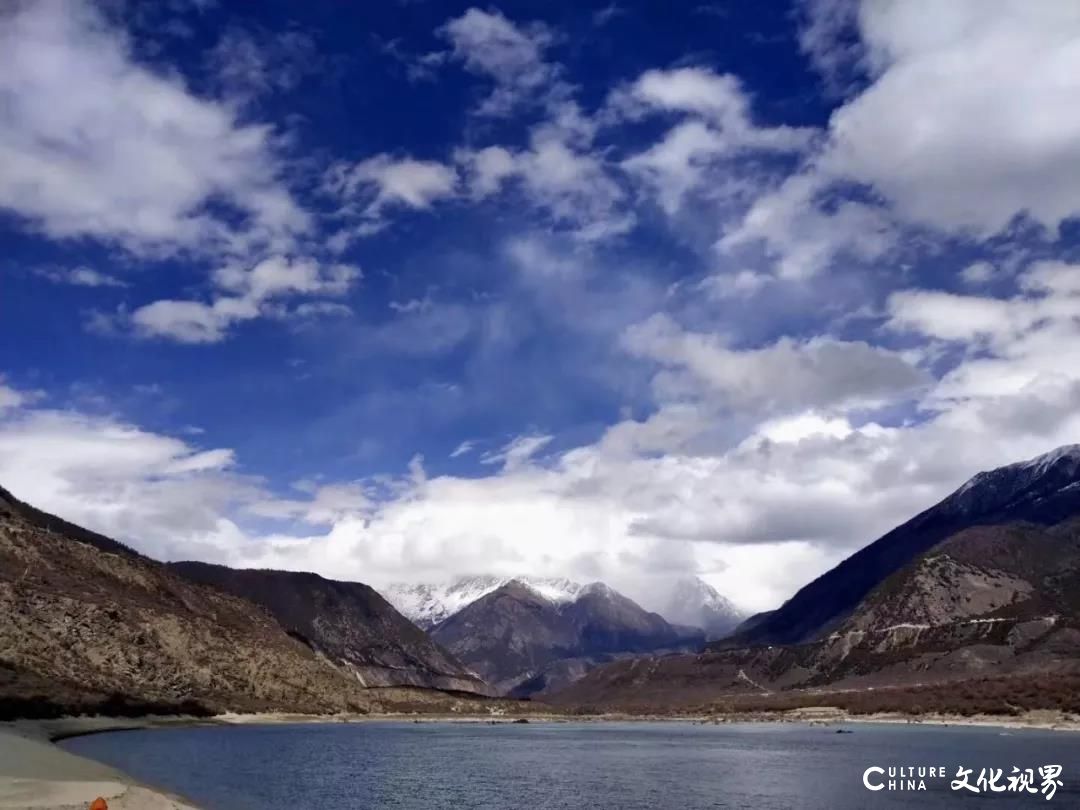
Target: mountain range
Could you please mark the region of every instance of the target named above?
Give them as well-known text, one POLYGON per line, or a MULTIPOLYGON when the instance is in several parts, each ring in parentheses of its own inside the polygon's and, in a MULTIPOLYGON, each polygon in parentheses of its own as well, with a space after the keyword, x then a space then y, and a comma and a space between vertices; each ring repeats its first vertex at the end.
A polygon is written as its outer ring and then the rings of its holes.
POLYGON ((213 587, 250 601, 264 608, 291 634, 354 675, 361 684, 368 687, 411 686, 485 694, 491 691, 457 660, 419 628, 398 612, 377 592, 366 584, 331 580, 312 573, 265 570, 237 569, 197 562, 169 563, 169 568, 188 580, 213 587))
POLYGON ((500 693, 534 697, 565 686, 598 664, 647 652, 699 649, 705 640, 724 637, 746 616, 699 577, 684 577, 662 584, 662 612, 650 612, 603 583, 581 584, 568 579, 527 576, 503 577, 485 575, 463 577, 441 584, 396 584, 385 589, 386 596, 400 611, 422 627, 500 693))
POLYGON ((398 610, 421 628, 431 629, 468 605, 514 580, 524 584, 553 602, 571 601, 584 587, 580 584, 564 578, 547 578, 522 575, 513 576, 476 575, 461 577, 443 583, 394 583, 383 590, 384 595, 398 610))
MULTIPOLYGON (((461 577, 443 583, 395 583, 383 589, 383 594, 397 609, 420 627, 430 630, 478 599, 513 581, 524 584, 551 602, 562 603, 574 601, 588 586, 568 579, 522 575, 510 576, 477 575, 461 577)), ((728 634, 747 618, 747 614, 698 576, 684 576, 658 583, 656 589, 658 598, 652 608, 671 624, 701 628, 709 639, 718 639, 728 634)))
POLYGON ((1029 461, 978 474, 944 500, 870 544, 798 592, 776 611, 750 618, 734 634, 693 655, 639 658, 595 669, 550 699, 565 706, 598 705, 646 708, 715 704, 739 695, 776 698, 784 693, 835 690, 847 693, 906 685, 951 684, 978 679, 1016 677, 1021 685, 1034 674, 1071 678, 1080 675, 1080 446, 1068 446, 1029 461))
POLYGON ((489 689, 367 586, 329 581, 309 574, 234 571, 203 565, 169 566, 146 557, 122 544, 23 503, 0 488, 0 656, 0 715, 14 715, 106 711, 110 713, 251 711, 275 709, 312 712, 365 711, 394 702, 432 702, 447 689, 483 695, 489 689))
POLYGON ((576 712, 587 706, 656 711, 722 706, 731 701, 846 701, 891 690, 941 688, 949 695, 998 694, 996 709, 1047 701, 1035 679, 1065 688, 1073 707, 1080 679, 1080 446, 1068 446, 1037 458, 979 474, 943 500, 875 541, 803 588, 775 611, 740 620, 732 605, 696 577, 675 583, 661 615, 646 609, 604 584, 529 577, 472 577, 443 586, 403 586, 388 590, 389 601, 362 583, 336 581, 310 573, 235 569, 195 562, 161 564, 114 540, 32 507, 0 488, 0 679, 0 716, 95 711, 117 713, 283 710, 326 712, 445 706, 497 696, 528 697, 576 712))
POLYGON ((700 649, 705 637, 697 628, 674 627, 657 614, 649 612, 601 582, 567 589, 537 588, 524 580, 512 579, 448 617, 432 629, 431 635, 500 693, 527 697, 565 685, 592 667, 621 655, 676 649, 700 649))

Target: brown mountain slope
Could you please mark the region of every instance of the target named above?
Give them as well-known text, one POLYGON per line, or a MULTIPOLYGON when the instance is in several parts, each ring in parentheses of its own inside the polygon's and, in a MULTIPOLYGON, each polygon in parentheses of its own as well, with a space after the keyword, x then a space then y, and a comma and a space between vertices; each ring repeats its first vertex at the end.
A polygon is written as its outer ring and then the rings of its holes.
POLYGON ((718 643, 700 655, 684 655, 614 663, 596 670, 549 699, 563 705, 612 705, 645 709, 709 704, 737 695, 778 696, 789 690, 864 690, 886 686, 910 686, 1029 674, 1070 676, 1080 673, 1080 519, 1049 527, 1024 524, 973 527, 944 540, 880 583, 837 630, 820 641, 800 645, 730 648, 718 643))
POLYGON ((382 596, 365 584, 330 580, 312 573, 263 570, 239 570, 196 562, 170 563, 169 568, 190 580, 212 586, 262 605, 288 630, 307 641, 313 648, 349 670, 366 686, 415 686, 487 694, 491 691, 484 683, 391 606, 382 596))
POLYGON ((108 713, 252 711, 272 709, 309 712, 364 711, 403 702, 449 702, 441 693, 421 690, 365 689, 354 673, 335 665, 305 639, 288 633, 266 610, 245 599, 184 579, 164 566, 114 542, 21 504, 5 492, 0 493, 0 673, 0 715, 13 716, 101 710, 108 713))

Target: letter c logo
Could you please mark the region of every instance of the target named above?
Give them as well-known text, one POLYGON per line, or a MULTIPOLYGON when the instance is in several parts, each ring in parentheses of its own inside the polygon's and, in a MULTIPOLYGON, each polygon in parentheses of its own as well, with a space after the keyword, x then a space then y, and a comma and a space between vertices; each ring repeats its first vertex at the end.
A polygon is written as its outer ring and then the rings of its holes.
POLYGON ((879 782, 876 785, 871 783, 869 778, 872 773, 883 774, 885 773, 883 767, 873 766, 865 769, 863 776, 863 784, 868 790, 877 791, 884 788, 884 784, 879 782))

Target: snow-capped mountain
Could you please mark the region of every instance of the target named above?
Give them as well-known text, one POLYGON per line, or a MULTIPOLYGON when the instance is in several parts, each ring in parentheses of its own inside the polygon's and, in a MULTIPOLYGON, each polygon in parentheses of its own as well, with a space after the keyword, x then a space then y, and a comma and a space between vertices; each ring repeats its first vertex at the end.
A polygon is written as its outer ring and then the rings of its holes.
POLYGON ((1029 460, 1012 464, 993 470, 976 474, 943 502, 942 506, 957 512, 967 513, 980 511, 986 508, 1036 508, 1043 500, 1075 487, 1080 479, 1080 444, 1063 446, 1029 460))
POLYGON ((458 611, 431 630, 432 638, 484 679, 496 692, 525 696, 550 691, 570 682, 592 667, 619 656, 701 649, 705 635, 696 628, 676 627, 599 581, 583 586, 563 580, 541 580, 523 576, 509 581, 458 611))
POLYGON ((729 634, 747 615, 710 585, 695 575, 678 578, 672 585, 666 598, 658 608, 658 612, 671 623, 702 628, 710 641, 729 634))
POLYGON ((460 577, 448 582, 411 584, 398 582, 382 590, 383 595, 400 612, 424 629, 430 629, 474 602, 510 582, 515 581, 527 587, 546 600, 555 604, 572 602, 588 587, 564 578, 550 578, 527 576, 511 576, 478 575, 460 577))

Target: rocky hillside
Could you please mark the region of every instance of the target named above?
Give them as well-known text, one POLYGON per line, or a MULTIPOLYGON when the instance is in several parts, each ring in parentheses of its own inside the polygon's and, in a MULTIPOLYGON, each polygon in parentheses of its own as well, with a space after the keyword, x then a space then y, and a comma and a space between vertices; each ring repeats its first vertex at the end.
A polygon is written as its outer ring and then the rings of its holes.
POLYGON ((365 689, 353 670, 335 664, 300 633, 290 633, 264 608, 224 591, 190 581, 163 564, 144 557, 121 544, 20 503, 6 491, 0 490, 0 673, 0 716, 36 715, 98 710, 110 713, 251 711, 271 709, 308 712, 359 711, 449 700, 432 690, 365 689))
POLYGON ((565 705, 597 705, 645 708, 713 705, 735 695, 753 695, 774 698, 796 691, 838 690, 859 692, 886 687, 918 687, 991 678, 1055 677, 1075 679, 1080 673, 1080 516, 1049 527, 1026 523, 971 527, 934 545, 885 580, 867 596, 835 631, 812 643, 735 648, 714 643, 705 653, 618 662, 593 671, 551 699, 565 705))
POLYGON ((433 637, 503 694, 532 695, 563 685, 599 663, 609 661, 620 655, 668 649, 700 647, 703 638, 698 630, 673 627, 657 614, 647 612, 633 602, 599 582, 582 588, 574 599, 554 599, 523 581, 512 580, 463 608, 433 629, 433 637))
POLYGON ((1064 447, 1029 461, 978 474, 949 497, 869 545, 805 587, 775 611, 753 617, 727 641, 732 647, 806 642, 833 632, 873 589, 898 570, 941 541, 969 527, 998 525, 1021 521, 1048 527, 1080 513, 1080 444, 1064 447))
POLYGON ((239 570, 196 562, 171 563, 169 568, 189 580, 209 585, 251 601, 267 609, 288 632, 352 673, 366 686, 414 686, 485 694, 490 691, 487 686, 395 609, 373 589, 364 584, 329 580, 312 573, 263 570, 239 570))

